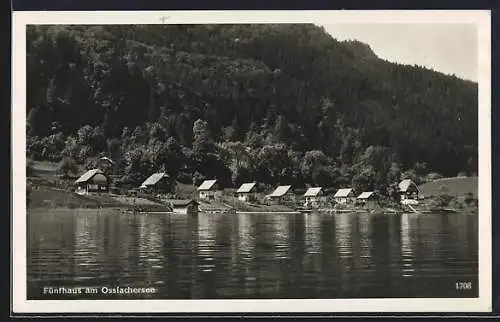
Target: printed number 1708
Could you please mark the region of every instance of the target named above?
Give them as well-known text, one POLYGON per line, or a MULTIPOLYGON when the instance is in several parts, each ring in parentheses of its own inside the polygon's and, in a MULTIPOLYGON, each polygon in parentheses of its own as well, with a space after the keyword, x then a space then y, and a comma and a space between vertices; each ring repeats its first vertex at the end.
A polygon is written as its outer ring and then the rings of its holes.
POLYGON ((455 284, 456 290, 471 290, 472 288, 472 282, 456 282, 455 284))

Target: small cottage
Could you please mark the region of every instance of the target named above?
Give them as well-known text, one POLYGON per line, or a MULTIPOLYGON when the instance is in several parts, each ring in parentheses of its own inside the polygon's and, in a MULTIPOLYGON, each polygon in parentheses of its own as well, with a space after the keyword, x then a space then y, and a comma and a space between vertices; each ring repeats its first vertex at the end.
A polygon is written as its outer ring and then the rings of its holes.
POLYGON ((100 169, 93 169, 88 171, 75 181, 76 188, 76 192, 80 194, 87 194, 91 192, 108 192, 110 184, 110 181, 106 174, 100 169))
POLYGON ((357 198, 357 203, 363 206, 370 208, 372 208, 378 205, 378 201, 375 192, 362 192, 357 198))
POLYGON ((215 199, 217 190, 219 190, 219 186, 216 179, 213 180, 205 180, 198 188, 198 195, 200 199, 207 200, 213 200, 215 199))
POLYGON ((404 179, 406 180, 402 180, 399 184, 399 189, 400 199, 402 203, 407 203, 405 202, 412 201, 417 202, 418 198, 419 200, 420 191, 417 185, 410 179, 404 179))
POLYGON ((154 173, 149 177, 141 184, 140 189, 147 191, 147 192, 159 194, 162 193, 169 193, 173 192, 174 185, 168 174, 162 172, 159 173, 154 173))
POLYGON ((198 214, 198 204, 195 200, 189 199, 182 200, 180 199, 178 199, 173 200, 166 200, 166 202, 172 209, 173 213, 185 214, 190 215, 194 215, 198 214))
POLYGON ((107 157, 102 157, 96 161, 96 168, 97 168, 107 173, 108 172, 112 169, 115 164, 115 162, 109 158, 107 157))
POLYGON ((319 207, 320 202, 320 198, 322 194, 322 188, 320 187, 313 187, 308 189, 304 195, 305 198, 304 207, 308 207, 315 208, 319 207))
POLYGON ((346 188, 342 189, 339 189, 334 196, 335 202, 339 204, 347 204, 352 203, 356 200, 355 199, 354 193, 352 188, 346 188))
POLYGON ((270 194, 266 196, 266 199, 270 200, 274 203, 278 203, 289 202, 293 201, 293 194, 291 189, 291 185, 286 185, 284 186, 279 186, 270 194))
POLYGON ((241 185, 237 191, 238 199, 241 201, 246 202, 250 202, 256 200, 253 190, 255 190, 256 184, 255 182, 251 183, 245 183, 241 185))

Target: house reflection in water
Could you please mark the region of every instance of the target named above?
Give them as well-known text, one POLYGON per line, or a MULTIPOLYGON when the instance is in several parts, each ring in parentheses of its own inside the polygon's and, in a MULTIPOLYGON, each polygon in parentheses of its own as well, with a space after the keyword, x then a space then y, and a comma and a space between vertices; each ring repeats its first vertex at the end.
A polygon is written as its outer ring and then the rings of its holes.
POLYGON ((244 290, 247 295, 254 293, 256 287, 255 282, 256 278, 255 273, 255 256, 254 251, 256 244, 255 232, 253 226, 253 215, 245 214, 240 214, 237 216, 238 226, 238 242, 240 261, 238 264, 240 272, 238 277, 243 285, 244 290))
POLYGON ((199 261, 198 267, 200 271, 205 272, 209 272, 215 270, 215 261, 216 235, 216 217, 205 214, 198 216, 198 257, 199 261))
POLYGON ((151 215, 143 215, 138 217, 138 253, 139 269, 144 272, 145 280, 144 282, 151 285, 162 283, 162 270, 164 269, 163 256, 162 225, 158 222, 162 217, 151 215))
POLYGON ((273 238, 271 239, 274 243, 275 258, 279 259, 283 259, 288 258, 289 254, 289 232, 290 216, 285 214, 286 215, 280 214, 282 215, 273 215, 273 220, 274 218, 273 225, 274 231, 273 238))
POLYGON ((348 258, 352 257, 352 240, 351 236, 352 228, 353 215, 348 213, 341 213, 336 215, 335 219, 336 231, 336 241, 337 249, 338 253, 341 258, 348 258))
POLYGON ((322 217, 316 214, 304 214, 305 234, 305 249, 306 253, 312 254, 316 254, 321 253, 321 245, 322 233, 321 229, 322 217))
POLYGON ((415 275, 415 270, 413 266, 414 257, 413 248, 412 234, 411 223, 411 214, 406 213, 401 215, 401 246, 402 270, 402 276, 406 277, 415 275))
POLYGON ((359 228, 360 250, 360 257, 362 260, 363 267, 371 267, 373 262, 372 253, 372 246, 373 248, 371 233, 372 235, 372 215, 368 214, 359 214, 359 228))
POLYGON ((304 254, 302 262, 304 268, 309 272, 313 274, 321 275, 322 267, 322 228, 321 230, 322 222, 322 216, 318 214, 304 214, 304 254))
POLYGON ((244 214, 239 214, 238 217, 239 246, 239 252, 242 257, 242 260, 245 261, 253 258, 253 250, 255 246, 255 242, 252 230, 252 215, 244 214))
POLYGON ((351 235, 352 231, 352 227, 353 215, 349 213, 341 213, 336 215, 335 214, 336 238, 336 246, 339 259, 340 276, 337 278, 341 279, 341 283, 342 291, 346 291, 350 289, 352 274, 352 239, 351 235))
POLYGON ((92 273, 99 267, 99 257, 101 257, 102 249, 104 249, 97 244, 96 219, 97 220, 96 216, 88 215, 77 215, 75 223, 74 248, 75 246, 74 265, 75 275, 80 277, 82 279, 92 276, 92 273))

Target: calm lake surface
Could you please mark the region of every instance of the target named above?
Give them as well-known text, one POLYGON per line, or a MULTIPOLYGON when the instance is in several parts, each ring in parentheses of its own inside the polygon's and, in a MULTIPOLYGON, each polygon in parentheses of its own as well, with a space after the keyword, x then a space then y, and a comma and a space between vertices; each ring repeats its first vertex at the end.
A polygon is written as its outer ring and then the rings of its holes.
POLYGON ((477 215, 461 214, 413 214, 391 215, 349 214, 258 214, 216 215, 200 214, 194 217, 175 214, 122 214, 106 210, 48 210, 28 212, 28 251, 27 255, 28 299, 91 298, 170 299, 305 298, 444 297, 478 297, 478 238, 477 215), (136 295, 83 294, 60 297, 53 294, 43 294, 43 287, 154 287, 157 293, 136 295), (456 282, 471 282, 472 290, 456 290, 456 282))

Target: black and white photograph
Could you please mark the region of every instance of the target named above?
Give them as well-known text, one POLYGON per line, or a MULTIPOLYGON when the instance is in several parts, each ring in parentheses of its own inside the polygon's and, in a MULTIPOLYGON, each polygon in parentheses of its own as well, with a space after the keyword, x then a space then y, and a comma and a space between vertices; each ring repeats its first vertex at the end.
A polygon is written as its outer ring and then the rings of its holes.
POLYGON ((313 12, 206 12, 106 13, 18 12, 13 15, 13 112, 14 184, 13 241, 14 307, 31 312, 120 312, 341 311, 491 311, 490 20, 489 11, 313 12))

